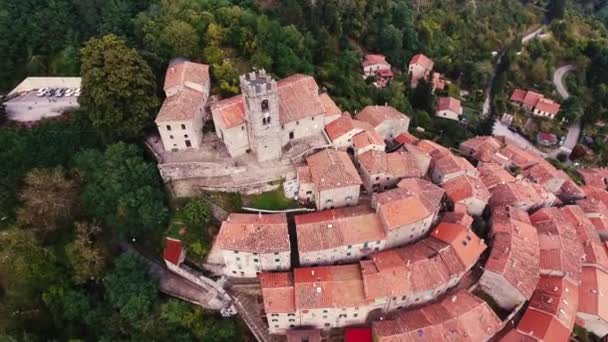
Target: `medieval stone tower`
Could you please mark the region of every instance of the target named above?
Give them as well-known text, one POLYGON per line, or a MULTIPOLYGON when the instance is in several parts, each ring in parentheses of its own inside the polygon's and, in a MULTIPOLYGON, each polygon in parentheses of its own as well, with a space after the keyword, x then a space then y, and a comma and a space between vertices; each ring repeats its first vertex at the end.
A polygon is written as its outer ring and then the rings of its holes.
POLYGON ((264 161, 281 159, 282 151, 280 134, 279 101, 276 81, 262 69, 258 71, 253 72, 240 76, 240 84, 244 100, 247 123, 249 143, 251 149, 256 153, 258 161, 264 161))

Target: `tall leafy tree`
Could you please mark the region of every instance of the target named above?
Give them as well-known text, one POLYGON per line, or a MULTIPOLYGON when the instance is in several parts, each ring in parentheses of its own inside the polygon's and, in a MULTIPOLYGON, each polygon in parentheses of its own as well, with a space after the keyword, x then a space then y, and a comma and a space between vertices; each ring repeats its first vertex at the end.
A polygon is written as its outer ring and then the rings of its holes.
POLYGON ((75 283, 82 284, 90 281, 94 282, 98 282, 101 278, 108 264, 109 254, 102 242, 99 238, 102 232, 102 228, 97 225, 84 222, 75 223, 75 240, 66 247, 66 254, 68 257, 68 261, 73 270, 73 278, 75 283))
POLYGON ((123 143, 119 143, 109 146, 104 153, 97 150, 86 150, 78 154, 75 159, 76 166, 84 173, 84 197, 87 210, 93 218, 116 230, 125 237, 133 237, 163 227, 167 219, 167 209, 164 203, 165 199, 157 169, 153 163, 146 162, 143 157, 143 151, 136 146, 123 143))
POLYGON ((82 65, 81 69, 83 94, 80 98, 81 105, 85 108, 93 125, 99 132, 102 138, 107 142, 115 141, 121 139, 134 139, 142 136, 144 128, 150 125, 158 104, 158 100, 155 96, 155 83, 153 74, 149 66, 135 50, 128 47, 124 41, 115 35, 110 34, 100 38, 94 38, 87 42, 81 53, 82 65))

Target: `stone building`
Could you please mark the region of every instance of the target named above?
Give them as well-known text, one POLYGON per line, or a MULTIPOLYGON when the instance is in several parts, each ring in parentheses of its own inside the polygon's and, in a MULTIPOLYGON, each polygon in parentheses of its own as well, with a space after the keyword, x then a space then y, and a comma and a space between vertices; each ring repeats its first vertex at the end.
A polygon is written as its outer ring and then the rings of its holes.
POLYGON ((324 265, 358 260, 367 255, 384 249, 386 239, 384 228, 376 212, 367 206, 333 209, 295 216, 300 266, 309 266, 324 265))
POLYGON ((358 156, 369 151, 373 151, 384 152, 386 148, 386 145, 384 141, 373 128, 371 128, 371 125, 363 125, 365 126, 369 126, 371 129, 367 129, 353 136, 352 140, 353 142, 353 150, 355 156, 358 156))
POLYGON ((381 152, 374 150, 370 150, 357 156, 358 167, 362 178, 364 187, 369 194, 381 191, 395 187, 400 180, 404 178, 421 178, 425 176, 428 170, 420 169, 415 156, 409 152, 403 151, 399 151, 392 153, 381 152))
POLYGON ((453 205, 460 204, 465 206, 468 214, 472 216, 481 216, 491 196, 488 190, 479 178, 463 175, 449 180, 443 183, 442 187, 445 191, 448 199, 453 205))
POLYGON ((314 202, 318 210, 330 209, 347 206, 352 206, 358 204, 360 189, 362 182, 360 177, 350 158, 346 152, 327 149, 307 157, 307 166, 298 169, 299 198, 306 199, 314 202))
POLYGON ((312 77, 305 75, 297 74, 277 82, 262 70, 240 76, 240 83, 242 94, 215 103, 210 107, 217 135, 225 144, 231 156, 235 157, 247 153, 256 153, 258 161, 276 160, 281 158, 283 147, 295 140, 322 134, 325 123, 335 119, 339 110, 330 98, 320 93, 318 85, 312 77))
POLYGON ((412 57, 409 63, 408 72, 410 77, 411 87, 416 88, 420 79, 428 79, 431 72, 434 66, 434 62, 429 58, 423 54, 417 54, 412 57))
POLYGON ((166 98, 155 120, 165 151, 175 151, 193 148, 199 148, 203 134, 203 127, 207 119, 205 108, 210 90, 209 66, 182 60, 176 60, 171 63, 166 72, 164 87, 166 98))
POLYGON ((274 214, 264 215, 231 213, 227 220, 223 222, 215 243, 221 251, 224 261, 224 274, 229 277, 242 278, 254 278, 263 271, 278 271, 290 269, 291 263, 290 259, 291 253, 286 214, 274 214))
POLYGON ((408 130, 410 121, 409 117, 390 106, 367 106, 355 116, 357 120, 369 123, 384 140, 390 140, 402 133, 406 133, 408 130))
POLYGON ((450 97, 441 97, 438 101, 436 107, 436 111, 435 115, 438 117, 453 120, 458 121, 463 114, 463 109, 460 100, 450 97))
POLYGON ((511 310, 530 299, 536 287, 539 277, 539 243, 536 229, 532 226, 527 213, 523 210, 510 207, 500 207, 492 212, 490 237, 492 241, 492 248, 479 283, 482 290, 491 297, 497 305, 506 310, 511 310))
POLYGON ((478 177, 478 172, 465 158, 453 155, 451 152, 437 157, 433 155, 432 164, 431 179, 436 184, 442 184, 454 178, 466 175, 476 178, 478 177))

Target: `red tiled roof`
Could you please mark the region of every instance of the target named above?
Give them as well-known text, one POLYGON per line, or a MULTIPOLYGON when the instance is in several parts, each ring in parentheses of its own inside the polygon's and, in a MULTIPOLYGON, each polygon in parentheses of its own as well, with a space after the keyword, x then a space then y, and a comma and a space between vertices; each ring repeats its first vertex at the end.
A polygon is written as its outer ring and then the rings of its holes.
POLYGON ((433 61, 429 58, 423 54, 415 54, 410 61, 409 65, 416 64, 421 66, 428 71, 432 70, 434 65, 433 61))
POLYGON ((386 229, 390 231, 417 222, 424 220, 433 215, 434 212, 428 209, 419 197, 408 193, 404 189, 394 189, 378 194, 374 194, 374 198, 378 200, 377 211, 386 229))
POLYGON ((374 322, 372 326, 375 340, 379 342, 414 341, 484 341, 489 339, 503 327, 502 323, 486 302, 461 289, 453 295, 444 297, 441 301, 412 310, 402 311, 396 319, 374 322))
POLYGON ((420 178, 424 176, 424 171, 419 169, 414 155, 408 152, 402 151, 391 153, 387 153, 374 150, 371 150, 359 155, 357 159, 361 168, 367 171, 368 174, 373 175, 384 173, 396 178, 406 178, 415 177, 420 178))
POLYGON ((467 269, 476 263, 479 257, 487 247, 482 239, 480 239, 468 228, 459 224, 442 222, 433 229, 431 236, 452 246, 462 263, 467 269))
POLYGON ((538 236, 535 229, 531 224, 525 211, 510 207, 501 207, 494 210, 492 214, 492 229, 493 241, 488 260, 485 266, 485 270, 501 275, 525 298, 531 297, 539 279, 539 257, 540 257, 538 236))
POLYGON ((352 141, 355 148, 360 149, 370 145, 386 146, 383 139, 381 138, 375 130, 371 129, 372 130, 365 130, 353 136, 352 141))
MULTIPOLYGON (((445 212, 442 214, 441 221, 443 222, 459 224, 468 228, 472 226, 473 222, 473 218, 466 213, 466 209, 463 211, 454 209, 456 210, 452 212, 445 212)), ((462 205, 460 204, 456 204, 455 207, 462 205)))
POLYGON ((607 271, 608 271, 608 256, 606 248, 601 241, 598 233, 592 223, 587 217, 584 211, 577 205, 571 205, 560 208, 560 210, 570 225, 574 227, 578 236, 578 239, 582 244, 584 255, 583 265, 590 264, 600 267, 607 271))
POLYGON ((595 267, 585 266, 582 271, 581 282, 579 286, 578 312, 587 314, 598 317, 605 322, 608 322, 608 300, 605 298, 608 294, 608 273, 595 267))
POLYGON ((450 150, 445 147, 427 139, 423 139, 416 143, 415 147, 425 152, 434 158, 438 158, 438 157, 451 154, 450 150))
POLYGON ((428 181, 418 178, 409 178, 401 180, 398 184, 398 188, 403 189, 410 193, 420 197, 427 209, 432 212, 436 211, 440 208, 445 192, 443 189, 428 181))
POLYGON ((166 244, 163 253, 163 259, 175 265, 179 266, 181 260, 180 260, 183 250, 182 242, 179 240, 167 237, 165 240, 166 244))
POLYGON ((489 189, 492 189, 496 185, 515 182, 515 179, 505 168, 498 164, 494 163, 489 163, 479 162, 477 168, 481 182, 489 189))
POLYGON ((433 89, 443 90, 445 89, 446 81, 440 73, 434 72, 433 74, 432 81, 433 89))
POLYGON ((287 342, 301 342, 305 341, 312 342, 321 342, 321 330, 317 329, 291 329, 287 331, 287 342))
POLYGON ((343 112, 340 109, 327 93, 323 93, 318 96, 320 100, 326 116, 330 116, 339 115, 343 112))
POLYGON ((478 136, 473 138, 472 138, 465 141, 460 144, 459 149, 464 153, 470 153, 472 156, 483 151, 486 151, 490 153, 494 153, 504 146, 502 142, 496 138, 492 136, 478 136))
POLYGON ((554 101, 544 98, 540 98, 536 104, 535 108, 540 111, 555 115, 559 112, 560 106, 560 104, 554 101))
POLYGON ((295 297, 295 302, 296 308, 300 310, 322 308, 336 308, 359 307, 367 305, 368 301, 365 297, 363 287, 363 282, 361 276, 361 270, 358 264, 353 265, 333 266, 326 266, 294 269, 295 297))
POLYGON ((608 169, 604 168, 584 168, 578 170, 583 177, 584 181, 586 185, 591 186, 597 187, 602 189, 606 189, 608 182, 608 169))
POLYGON ((300 184, 312 184, 313 182, 312 177, 309 166, 299 166, 301 167, 297 167, 297 179, 300 184))
POLYGON ((522 89, 515 89, 512 94, 510 100, 514 102, 523 103, 524 99, 526 95, 526 91, 522 89))
POLYGON ((393 77, 394 75, 392 71, 393 70, 387 69, 380 69, 375 72, 377 76, 386 78, 389 77, 393 77))
POLYGON ((544 205, 544 199, 529 182, 517 181, 509 183, 497 184, 490 189, 491 196, 488 202, 489 206, 493 208, 508 205, 528 210, 528 209, 544 205))
POLYGON ((331 122, 325 126, 325 129, 329 138, 333 141, 345 135, 352 131, 361 131, 361 128, 356 128, 353 122, 354 121, 348 113, 344 114, 337 119, 331 122))
POLYGON ((290 251, 289 237, 288 232, 286 214, 268 214, 264 215, 252 214, 245 214, 231 213, 227 220, 223 222, 219 233, 215 241, 221 249, 261 253, 280 252, 290 251))
MULTIPOLYGON (((211 111, 218 114, 222 121, 221 122, 225 128, 230 128, 246 122, 246 116, 243 101, 242 95, 238 95, 230 98, 219 101, 214 103, 211 107, 211 111)), ((217 121, 216 124, 220 124, 217 121)))
POLYGON ((350 158, 346 152, 339 151, 327 149, 307 157, 307 162, 317 191, 321 191, 356 185, 361 185, 362 181, 350 158))
POLYGON ((298 246, 299 252, 305 252, 325 250, 331 249, 342 246, 353 245, 385 239, 385 233, 379 218, 372 209, 366 206, 349 207, 329 210, 300 215, 295 216, 298 246))
POLYGON ((523 100, 523 104, 526 105, 533 107, 536 105, 539 99, 543 98, 543 95, 532 91, 527 91, 525 96, 523 100))
POLYGON ((413 135, 409 133, 401 133, 394 138, 399 144, 412 144, 416 143, 419 139, 413 135))
POLYGON ((574 325, 578 304, 578 286, 564 278, 543 275, 540 279, 527 309, 517 326, 517 330, 526 335, 532 336, 543 341, 567 341, 570 335, 574 325))
POLYGON ((319 97, 319 89, 317 84, 313 77, 301 74, 297 74, 281 80, 277 82, 277 88, 279 100, 279 105, 280 123, 282 124, 321 114, 325 114, 323 106, 319 97))
POLYGON ((206 94, 188 88, 172 96, 166 98, 162 105, 154 122, 180 121, 184 121, 193 119, 197 109, 203 106, 206 101, 206 94))
POLYGON ((458 203, 467 199, 474 198, 487 203, 490 197, 490 193, 480 179, 468 176, 469 175, 464 175, 449 180, 441 185, 445 191, 448 198, 454 203, 458 203))
POLYGON ((295 304, 295 292, 292 274, 288 272, 270 273, 264 272, 259 275, 260 284, 264 302, 264 309, 267 314, 276 313, 295 313, 296 309, 295 304))
POLYGON ((541 273, 549 272, 553 273, 558 272, 570 278, 574 281, 578 281, 581 269, 581 257, 583 253, 582 247, 578 239, 575 228, 569 223, 558 208, 552 207, 550 208, 543 208, 530 215, 530 221, 537 229, 539 238, 540 254, 540 261, 541 273))
POLYGON ((466 159, 462 157, 456 156, 451 153, 438 158, 433 157, 433 169, 439 171, 443 176, 447 175, 460 172, 464 172, 471 175, 477 175, 477 171, 466 159))
POLYGON ((378 54, 368 54, 366 55, 365 55, 363 60, 362 63, 363 67, 365 67, 378 64, 383 64, 389 67, 390 69, 390 64, 386 61, 386 57, 384 55, 378 54))
POLYGON ((370 124, 375 128, 383 123, 388 120, 402 120, 406 119, 406 116, 393 107, 389 106, 366 106, 362 111, 356 114, 356 119, 362 121, 366 122, 370 124))
POLYGON ((447 110, 460 114, 462 113, 461 101, 452 97, 441 97, 438 101, 436 109, 438 111, 442 111, 447 110))
POLYGON ((185 85, 186 82, 189 82, 202 85, 209 81, 209 66, 204 64, 195 63, 188 61, 182 61, 182 62, 171 64, 166 71, 164 87, 165 91, 175 86, 185 85))
POLYGON ((539 162, 542 158, 538 155, 532 151, 523 149, 519 147, 512 144, 508 144, 500 150, 499 153, 511 160, 512 163, 522 169, 525 169, 539 162))

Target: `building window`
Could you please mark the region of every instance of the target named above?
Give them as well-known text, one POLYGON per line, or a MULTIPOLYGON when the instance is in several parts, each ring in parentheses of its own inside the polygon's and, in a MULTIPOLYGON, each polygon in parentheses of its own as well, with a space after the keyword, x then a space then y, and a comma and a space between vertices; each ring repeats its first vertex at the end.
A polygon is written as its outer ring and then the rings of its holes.
POLYGON ((324 326, 326 327, 330 327, 330 323, 325 323, 324 326))
POLYGON ((192 147, 191 141, 189 140, 185 140, 185 144, 187 148, 188 146, 188 148, 192 147))
POLYGON ((290 140, 294 139, 294 132, 292 131, 293 132, 289 132, 289 138, 290 140))
POLYGON ((328 313, 328 310, 323 310, 323 313, 328 313))
POLYGON ((376 176, 376 181, 377 181, 381 178, 379 176, 376 176))
POLYGON ((275 259, 275 262, 278 262, 276 263, 280 262, 280 259, 275 259))
POLYGON ((357 318, 358 316, 357 312, 356 314, 355 312, 353 315, 354 318, 357 318))
POLYGON ((275 252, 274 255, 279 255, 279 253, 277 252, 275 252))
POLYGON ((352 245, 348 245, 348 248, 351 249, 352 247, 352 245))
POLYGON ((289 322, 295 322, 295 319, 289 319, 289 322))
POLYGON ((188 135, 186 134, 185 133, 184 138, 188 138, 188 135))
POLYGON ((259 263, 259 259, 255 258, 252 260, 257 263, 258 261, 259 263))
POLYGON ((171 131, 171 126, 170 125, 166 125, 166 129, 169 131, 171 131))
POLYGON ((236 257, 236 261, 240 261, 240 257, 236 257))
POLYGON ((299 121, 296 121, 296 125, 299 125, 299 121))
POLYGON ((263 100, 261 103, 261 110, 264 111, 268 111, 269 109, 269 104, 268 100, 263 100))
POLYGON ((271 314, 272 317, 277 317, 280 315, 278 314, 271 314))
POLYGON ((348 251, 347 256, 351 256, 351 252, 349 252, 348 251))
POLYGON ((187 129, 186 128, 186 125, 185 124, 181 124, 182 131, 183 130, 187 129))
POLYGON ((234 251, 234 254, 238 254, 239 252, 238 251, 234 251))
POLYGON ((272 319, 272 322, 278 322, 278 319, 272 319))
POLYGON ((467 242, 463 240, 462 242, 463 246, 467 246, 467 242))
POLYGON ((323 319, 327 319, 329 317, 325 315, 324 314, 323 319))
POLYGON ((174 139, 174 136, 172 135, 168 136, 171 138, 169 139, 174 139))
POLYGON ((288 314, 288 317, 293 317, 296 315, 294 314, 288 314))
POLYGON ((242 131, 244 131, 245 127, 246 126, 241 126, 242 131))

